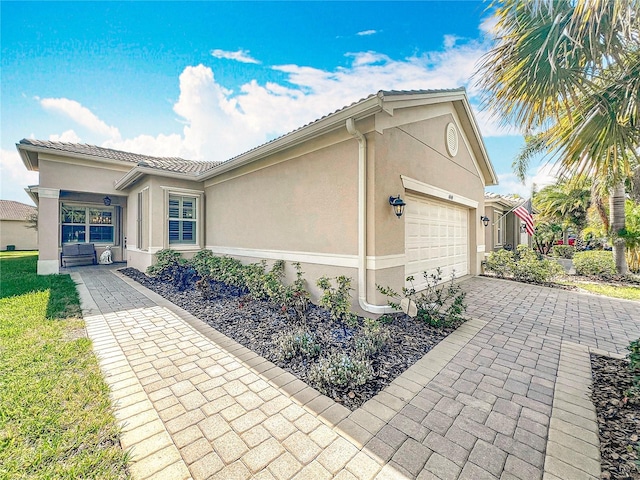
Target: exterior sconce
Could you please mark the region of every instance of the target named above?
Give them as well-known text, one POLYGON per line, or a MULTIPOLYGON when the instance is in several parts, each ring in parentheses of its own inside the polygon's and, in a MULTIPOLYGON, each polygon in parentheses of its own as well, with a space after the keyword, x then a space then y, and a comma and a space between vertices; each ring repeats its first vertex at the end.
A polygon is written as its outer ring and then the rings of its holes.
POLYGON ((404 207, 406 204, 401 198, 399 194, 397 197, 391 196, 389 198, 389 204, 391 205, 396 216, 399 218, 403 215, 404 207))
POLYGON ((481 215, 480 219, 485 227, 487 227, 489 225, 490 221, 489 217, 481 215))
POLYGON ((520 225, 520 229, 521 233, 525 233, 526 231, 526 224, 523 223, 520 225))
POLYGON ((111 204, 111 200, 109 196, 105 196, 103 200, 105 206, 110 206, 111 204))

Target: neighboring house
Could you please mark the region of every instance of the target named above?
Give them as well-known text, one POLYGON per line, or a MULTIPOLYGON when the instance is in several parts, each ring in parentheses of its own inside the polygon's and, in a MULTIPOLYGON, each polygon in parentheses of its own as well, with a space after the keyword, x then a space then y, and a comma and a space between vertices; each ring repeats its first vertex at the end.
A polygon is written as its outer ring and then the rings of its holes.
POLYGON ((14 246, 16 250, 36 250, 38 247, 38 235, 36 229, 29 227, 28 218, 33 215, 37 215, 37 208, 20 202, 7 200, 0 200, 0 250, 6 250, 8 246, 14 246))
POLYGON ((524 199, 506 195, 500 195, 486 192, 485 195, 485 215, 489 220, 489 224, 485 230, 485 244, 488 252, 495 251, 505 248, 511 250, 515 250, 519 244, 523 244, 531 246, 532 241, 530 236, 524 230, 524 223, 513 213, 513 209, 524 202, 524 199))
POLYGON ((373 313, 382 313, 387 299, 376 291, 376 283, 401 289, 407 275, 416 275, 417 287, 425 286, 420 272, 442 267, 445 276, 478 275, 484 255, 485 229, 479 219, 484 210, 484 187, 498 182, 489 159, 464 89, 417 91, 381 91, 225 162, 197 162, 174 158, 158 158, 84 145, 24 139, 16 145, 27 169, 40 172, 39 185, 28 189, 40 208, 40 248, 38 273, 58 273, 60 245, 67 242, 93 242, 100 250, 111 244, 114 258, 142 271, 154 262, 155 252, 170 247, 189 255, 203 248, 248 262, 280 259, 300 262, 312 293, 317 294, 314 281, 321 276, 347 275, 353 279, 357 307, 373 313), (389 198, 398 195, 407 203, 403 217, 395 217, 389 198))

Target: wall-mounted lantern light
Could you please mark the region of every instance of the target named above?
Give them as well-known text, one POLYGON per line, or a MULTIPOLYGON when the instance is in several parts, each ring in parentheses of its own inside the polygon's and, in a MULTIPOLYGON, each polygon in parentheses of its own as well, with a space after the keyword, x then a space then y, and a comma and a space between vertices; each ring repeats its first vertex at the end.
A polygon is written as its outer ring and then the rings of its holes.
POLYGON ((110 206, 111 204, 111 198, 109 196, 105 196, 103 200, 104 205, 106 206, 110 206))
POLYGON ((396 216, 399 218, 403 215, 404 207, 406 204, 401 198, 399 194, 397 197, 391 196, 389 198, 389 204, 391 205, 396 216))
POLYGON ((482 215, 481 215, 480 219, 485 227, 487 227, 489 225, 490 221, 489 217, 482 215))

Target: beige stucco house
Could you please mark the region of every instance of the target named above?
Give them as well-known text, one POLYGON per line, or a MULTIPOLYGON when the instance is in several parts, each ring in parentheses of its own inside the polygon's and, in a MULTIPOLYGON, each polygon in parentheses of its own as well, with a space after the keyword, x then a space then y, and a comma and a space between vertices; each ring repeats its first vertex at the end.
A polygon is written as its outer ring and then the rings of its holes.
POLYGON ((36 229, 32 228, 32 224, 28 220, 30 216, 37 215, 37 208, 20 202, 8 200, 0 200, 0 250, 6 250, 11 246, 16 250, 34 250, 38 248, 38 235, 36 229))
POLYGON ((401 288, 406 276, 441 267, 446 275, 466 276, 479 273, 485 250, 485 229, 480 218, 485 211, 484 188, 497 182, 464 89, 417 91, 381 91, 274 140, 224 162, 197 162, 174 158, 156 158, 92 146, 25 139, 16 145, 28 170, 40 171, 39 185, 28 189, 40 208, 40 246, 39 273, 58 273, 60 247, 65 242, 92 242, 100 252, 107 245, 113 245, 114 259, 144 271, 153 262, 156 251, 170 247, 189 255, 203 248, 250 262, 262 259, 301 262, 311 290, 318 276, 344 274, 353 278, 355 306, 372 313, 382 313, 387 300, 376 291, 376 283, 401 288), (397 218, 389 199, 399 195, 406 204, 403 216, 397 218))
POLYGON ((524 229, 524 224, 521 219, 516 216, 513 211, 517 206, 523 203, 523 199, 507 195, 500 195, 487 192, 485 195, 485 216, 488 220, 488 225, 485 231, 485 243, 487 252, 496 251, 502 249, 514 250, 521 244, 531 246, 532 242, 531 238, 524 229))

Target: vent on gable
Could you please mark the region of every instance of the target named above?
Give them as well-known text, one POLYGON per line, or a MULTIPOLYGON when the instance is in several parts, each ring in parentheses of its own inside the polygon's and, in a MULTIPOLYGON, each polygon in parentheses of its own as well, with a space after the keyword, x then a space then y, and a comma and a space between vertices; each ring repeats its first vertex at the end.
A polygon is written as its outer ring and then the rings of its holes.
POLYGON ((446 129, 446 144, 447 150, 450 156, 454 157, 458 152, 459 142, 457 129, 453 123, 448 123, 446 129))

